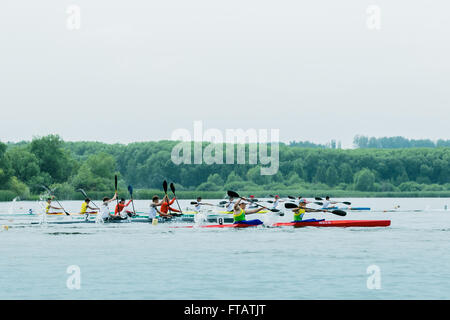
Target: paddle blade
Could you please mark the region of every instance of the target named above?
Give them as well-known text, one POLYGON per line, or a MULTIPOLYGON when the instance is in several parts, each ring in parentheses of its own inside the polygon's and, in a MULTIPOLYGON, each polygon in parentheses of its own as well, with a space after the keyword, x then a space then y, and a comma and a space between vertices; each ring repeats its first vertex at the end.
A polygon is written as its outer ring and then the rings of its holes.
POLYGON ((322 202, 314 202, 314 204, 320 205, 324 205, 323 204, 322 202))
POLYGON ((347 205, 351 205, 351 202, 342 202, 342 203, 347 205))
POLYGON ((83 189, 78 189, 78 191, 80 191, 83 195, 85 198, 89 198, 88 197, 86 193, 83 189))
POLYGON ((295 197, 291 196, 288 196, 289 199, 295 200, 295 197))
POLYGON ((129 194, 130 192, 131 198, 133 195, 133 188, 130 184, 128 187, 129 194))
POLYGON ((278 212, 281 210, 277 209, 270 209, 271 212, 278 212))
POLYGON ((194 201, 191 201, 190 204, 193 205, 197 205, 198 203, 194 201))
POLYGON ((240 198, 239 194, 233 191, 228 190, 227 193, 228 196, 234 198, 240 198))
POLYGON ((283 205, 285 205, 285 208, 290 209, 298 208, 298 206, 296 204, 288 202, 287 202, 283 205))
POLYGON ((339 210, 334 210, 330 211, 330 212, 336 215, 342 216, 346 216, 347 213, 345 211, 339 210))
POLYGON ((274 203, 274 201, 270 200, 266 201, 269 203, 274 203))
POLYGON ((320 200, 324 200, 323 199, 319 197, 315 197, 315 200, 322 201, 320 200))
POLYGON ((116 174, 115 176, 115 191, 117 191, 118 182, 118 178, 116 174))
POLYGON ((164 180, 163 183, 163 189, 166 194, 167 192, 168 185, 166 180, 164 180))
POLYGON ((173 194, 175 194, 175 187, 173 183, 170 183, 170 188, 173 194))
POLYGON ((219 205, 223 205, 228 203, 228 201, 221 201, 220 200, 219 205))

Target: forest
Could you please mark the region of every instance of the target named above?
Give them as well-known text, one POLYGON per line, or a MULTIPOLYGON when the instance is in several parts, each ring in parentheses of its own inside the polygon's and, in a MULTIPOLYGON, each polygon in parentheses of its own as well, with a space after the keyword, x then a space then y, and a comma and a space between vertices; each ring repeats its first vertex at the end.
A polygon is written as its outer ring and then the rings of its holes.
MULTIPOLYGON (((0 143, 0 200, 8 201, 17 196, 23 199, 32 199, 43 192, 42 185, 50 186, 58 197, 68 199, 80 196, 74 191, 80 188, 99 196, 113 192, 114 175, 119 175, 120 190, 126 190, 128 185, 132 185, 140 197, 151 197, 153 191, 161 190, 162 180, 174 182, 181 196, 192 197, 199 194, 219 197, 226 190, 236 190, 263 196, 273 193, 283 194, 292 193, 306 195, 326 192, 335 195, 398 196, 403 194, 411 196, 450 196, 450 148, 444 139, 439 144, 403 147, 393 147, 398 138, 392 138, 389 148, 386 139, 379 139, 378 147, 370 147, 372 138, 355 136, 355 149, 343 149, 330 145, 315 145, 311 143, 299 143, 281 144, 279 148, 279 171, 274 175, 260 175, 260 165, 248 164, 174 164, 171 160, 171 151, 178 142, 174 141, 142 142, 126 144, 109 144, 98 142, 65 142, 56 134, 16 143, 0 143)), ((250 146, 245 145, 247 154, 250 146)))

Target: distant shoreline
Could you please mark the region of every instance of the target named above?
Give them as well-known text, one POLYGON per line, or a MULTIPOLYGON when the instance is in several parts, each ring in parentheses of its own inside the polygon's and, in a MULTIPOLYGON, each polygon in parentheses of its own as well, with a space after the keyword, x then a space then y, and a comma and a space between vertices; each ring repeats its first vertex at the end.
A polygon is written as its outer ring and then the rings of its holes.
MULTIPOLYGON (((332 198, 450 198, 450 191, 426 191, 404 192, 370 192, 339 190, 309 190, 299 191, 295 190, 251 191, 235 190, 242 196, 247 197, 252 195, 258 198, 270 198, 270 195, 278 195, 283 198, 288 196, 309 198, 330 196, 332 198)), ((198 197, 205 199, 226 199, 226 191, 181 191, 176 191, 178 199, 189 199, 194 200, 198 197)), ((136 189, 134 192, 134 200, 150 200, 154 195, 158 195, 161 199, 164 195, 163 190, 143 189, 136 189)), ((15 194, 11 191, 7 191, 0 190, 0 202, 9 202, 16 198, 15 194)), ((113 196, 114 191, 109 191, 97 192, 87 192, 88 196, 93 199, 101 199, 106 196, 113 196)), ((83 200, 84 198, 80 192, 75 192, 58 197, 59 200, 83 200)), ((30 195, 29 197, 19 199, 25 201, 35 201, 39 200, 40 195, 30 195)), ((119 197, 129 198, 128 190, 119 190, 119 197)), ((173 193, 168 195, 173 198, 173 193)))

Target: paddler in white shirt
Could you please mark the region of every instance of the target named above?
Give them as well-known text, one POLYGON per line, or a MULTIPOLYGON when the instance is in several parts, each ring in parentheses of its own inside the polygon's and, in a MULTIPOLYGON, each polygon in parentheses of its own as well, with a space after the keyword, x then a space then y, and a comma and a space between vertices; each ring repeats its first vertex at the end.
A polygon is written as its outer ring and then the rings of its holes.
POLYGON ((331 206, 329 205, 333 205, 337 203, 338 202, 334 202, 330 201, 330 197, 328 196, 326 196, 325 200, 323 202, 322 209, 327 209, 331 206))
POLYGON ((226 211, 231 212, 233 211, 234 207, 234 199, 235 198, 231 197, 230 196, 229 201, 226 205, 226 211))
POLYGON ((163 204, 164 200, 160 201, 158 196, 156 195, 155 194, 152 198, 152 203, 150 204, 149 219, 150 220, 152 220, 156 218, 158 213, 160 217, 170 218, 173 216, 172 215, 165 213, 162 212, 157 208, 163 204))
POLYGON ((110 213, 109 203, 115 200, 117 196, 117 193, 115 193, 113 197, 113 198, 104 197, 103 200, 103 204, 102 202, 100 213, 101 213, 101 217, 103 220, 104 221, 111 219, 117 219, 115 216, 110 213))
POLYGON ((54 198, 54 196, 50 197, 52 198, 47 198, 47 199, 45 207, 45 212, 46 214, 53 213, 55 212, 51 212, 53 208, 53 210, 64 210, 63 208, 57 207, 51 205, 52 201, 54 198))
POLYGON ((214 205, 212 204, 206 203, 202 203, 202 198, 200 197, 197 198, 197 203, 194 208, 197 213, 201 211, 201 206, 205 205, 212 206, 214 205))
POLYGON ((284 200, 281 200, 279 196, 277 195, 275 195, 273 204, 272 209, 277 209, 277 207, 280 202, 284 202, 284 200))

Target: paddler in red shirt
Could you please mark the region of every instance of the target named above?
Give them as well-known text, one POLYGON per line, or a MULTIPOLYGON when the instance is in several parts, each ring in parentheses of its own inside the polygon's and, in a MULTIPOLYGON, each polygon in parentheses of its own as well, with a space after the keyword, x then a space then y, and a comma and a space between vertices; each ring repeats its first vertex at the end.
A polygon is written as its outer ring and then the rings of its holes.
MULTIPOLYGON (((179 213, 180 211, 169 206, 172 204, 173 204, 176 199, 175 197, 171 200, 169 202, 169 198, 167 195, 163 198, 160 210, 162 214, 168 214, 169 209, 173 212, 177 212, 179 213)), ((178 214, 172 214, 171 212, 171 215, 175 215, 176 216, 178 214)))
POLYGON ((124 210, 132 201, 133 200, 129 200, 127 204, 125 204, 125 200, 126 199, 122 198, 121 199, 117 205, 115 207, 115 211, 114 215, 116 216, 119 215, 123 218, 127 218, 125 217, 130 216, 134 215, 134 212, 126 210, 124 210))

